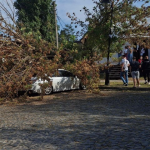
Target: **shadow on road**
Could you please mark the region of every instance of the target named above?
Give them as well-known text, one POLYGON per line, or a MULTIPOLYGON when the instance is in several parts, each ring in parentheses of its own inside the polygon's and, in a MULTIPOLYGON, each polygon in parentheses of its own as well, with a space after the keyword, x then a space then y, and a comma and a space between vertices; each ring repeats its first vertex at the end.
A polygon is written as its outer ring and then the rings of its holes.
POLYGON ((111 92, 104 96, 89 97, 83 96, 85 98, 79 99, 74 98, 70 99, 69 98, 70 93, 65 95, 62 100, 61 98, 53 100, 49 103, 41 105, 31 105, 15 106, 14 108, 6 107, 0 109, 4 113, 0 115, 1 121, 1 125, 0 134, 1 136, 0 147, 8 149, 16 147, 18 150, 21 146, 25 149, 47 149, 54 150, 52 149, 63 150, 94 150, 107 149, 111 150, 130 149, 146 149, 150 148, 150 144, 149 140, 150 136, 150 128, 149 130, 150 122, 150 93, 146 92, 111 92), (6 143, 3 141, 7 141, 6 143))

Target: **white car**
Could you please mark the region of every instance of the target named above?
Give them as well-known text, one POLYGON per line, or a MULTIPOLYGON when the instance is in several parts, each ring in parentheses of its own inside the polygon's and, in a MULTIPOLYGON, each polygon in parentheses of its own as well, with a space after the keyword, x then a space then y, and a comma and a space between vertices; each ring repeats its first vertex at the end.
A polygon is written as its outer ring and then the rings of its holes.
MULTIPOLYGON (((76 76, 75 76, 70 72, 63 69, 58 69, 58 75, 53 75, 52 77, 48 77, 52 83, 52 85, 48 86, 45 90, 45 94, 48 95, 52 93, 53 92, 63 91, 75 89, 85 89, 86 87, 82 84, 80 79, 76 76)), ((32 82, 32 87, 29 91, 31 92, 29 93, 39 93, 39 95, 42 91, 41 92, 41 88, 40 84, 48 83, 48 81, 47 80, 37 79, 37 77, 33 77, 31 78, 32 82)))

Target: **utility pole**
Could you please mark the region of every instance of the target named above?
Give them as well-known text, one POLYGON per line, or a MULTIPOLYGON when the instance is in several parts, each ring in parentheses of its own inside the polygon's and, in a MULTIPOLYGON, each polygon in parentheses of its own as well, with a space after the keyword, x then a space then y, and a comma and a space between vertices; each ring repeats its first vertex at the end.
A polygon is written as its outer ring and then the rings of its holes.
POLYGON ((58 50, 58 34, 57 25, 56 12, 56 5, 54 0, 53 4, 54 6, 54 10, 55 20, 55 24, 56 36, 56 46, 58 50))

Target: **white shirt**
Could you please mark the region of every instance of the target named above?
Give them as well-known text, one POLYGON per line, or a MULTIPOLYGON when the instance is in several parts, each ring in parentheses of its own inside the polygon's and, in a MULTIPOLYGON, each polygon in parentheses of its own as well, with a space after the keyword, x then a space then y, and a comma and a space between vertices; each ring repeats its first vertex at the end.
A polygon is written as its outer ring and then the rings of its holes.
POLYGON ((125 57, 124 59, 121 59, 123 60, 119 63, 122 65, 123 63, 123 66, 124 70, 128 71, 128 67, 130 63, 129 62, 125 57))

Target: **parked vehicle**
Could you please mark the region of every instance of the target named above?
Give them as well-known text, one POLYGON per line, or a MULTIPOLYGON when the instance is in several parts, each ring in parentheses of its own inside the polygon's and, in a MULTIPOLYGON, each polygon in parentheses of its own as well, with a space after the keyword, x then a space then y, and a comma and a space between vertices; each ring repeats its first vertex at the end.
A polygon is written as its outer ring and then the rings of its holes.
POLYGON ((42 80, 40 77, 39 79, 35 76, 34 75, 31 79, 32 83, 32 88, 28 91, 31 93, 39 93, 39 95, 42 91, 41 86, 41 84, 47 83, 50 84, 50 86, 46 87, 44 91, 46 95, 48 95, 52 93, 53 92, 63 91, 77 89, 85 89, 86 87, 82 84, 80 79, 76 76, 75 76, 70 72, 66 70, 62 69, 58 69, 58 73, 53 75, 52 77, 48 77, 52 83, 53 84, 51 84, 46 80, 42 80))

